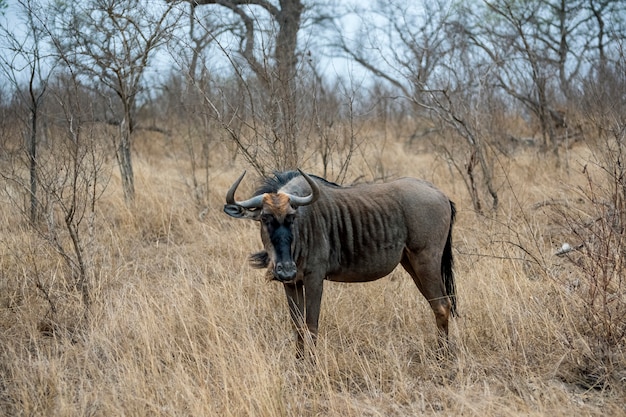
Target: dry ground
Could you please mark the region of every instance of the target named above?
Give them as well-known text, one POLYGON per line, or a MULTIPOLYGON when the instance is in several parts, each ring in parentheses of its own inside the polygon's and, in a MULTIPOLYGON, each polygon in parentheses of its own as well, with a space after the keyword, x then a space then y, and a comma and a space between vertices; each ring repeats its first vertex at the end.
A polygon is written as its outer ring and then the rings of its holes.
MULTIPOLYGON (((223 194, 245 165, 214 152, 207 209, 196 204, 189 186, 188 169, 182 159, 145 145, 136 156, 137 202, 132 208, 124 204, 115 173, 98 204, 95 241, 88 243, 93 299, 88 320, 81 319, 80 295, 63 284, 68 279, 62 262, 19 219, 14 207, 2 198, 0 217, 0 414, 74 416, 281 416, 550 415, 626 415, 624 356, 616 357, 613 375, 624 376, 623 384, 592 384, 594 357, 575 305, 575 295, 567 284, 583 278, 565 276, 568 260, 554 256, 564 235, 537 202, 555 201, 577 205, 572 189, 585 182, 581 172, 590 152, 582 146, 571 151, 559 168, 530 149, 509 157, 500 156, 497 182, 502 203, 498 215, 487 218, 475 215, 462 183, 441 159, 425 153, 406 152, 401 144, 390 143, 376 160, 355 161, 349 178, 371 174, 368 167, 378 165, 390 176, 418 176, 434 182, 457 202, 458 214, 454 237, 460 316, 451 322, 452 355, 442 360, 435 354, 434 319, 422 297, 402 269, 372 284, 328 284, 325 290, 316 359, 297 361, 282 288, 248 266, 245 257, 261 246, 256 225, 231 219, 222 213, 223 194), (54 290, 50 295, 58 310, 53 320, 38 284, 54 290), (531 260, 531 254, 543 263, 540 269, 531 260)), ((251 174, 239 191, 243 194, 254 186, 251 174)), ((317 172, 313 158, 306 169, 317 172)))

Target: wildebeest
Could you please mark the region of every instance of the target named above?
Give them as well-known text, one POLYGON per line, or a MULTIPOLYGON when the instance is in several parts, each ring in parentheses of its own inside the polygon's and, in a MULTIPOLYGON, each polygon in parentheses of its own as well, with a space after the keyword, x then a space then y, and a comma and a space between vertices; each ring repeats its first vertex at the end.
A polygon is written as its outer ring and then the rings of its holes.
POLYGON ((430 304, 436 319, 439 343, 443 346, 447 341, 449 316, 456 314, 456 301, 451 234, 455 215, 455 204, 431 183, 413 178, 404 178, 386 183, 343 187, 320 178, 297 171, 277 173, 265 179, 252 198, 242 201, 235 201, 235 193, 245 174, 245 170, 227 192, 224 210, 229 216, 259 221, 264 249, 250 256, 251 265, 260 268, 268 267, 272 278, 283 283, 293 323, 297 332, 297 353, 302 356, 304 349, 304 340, 310 338, 314 343, 316 338, 324 280, 347 282, 364 282, 376 280, 389 274, 399 263, 409 273, 417 287, 430 304))

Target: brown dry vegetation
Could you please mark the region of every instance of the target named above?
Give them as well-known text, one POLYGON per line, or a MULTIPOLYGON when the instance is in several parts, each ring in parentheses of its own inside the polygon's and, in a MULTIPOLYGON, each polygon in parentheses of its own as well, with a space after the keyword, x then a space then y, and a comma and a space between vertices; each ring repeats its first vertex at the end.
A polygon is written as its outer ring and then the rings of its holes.
MULTIPOLYGON (((452 355, 440 361, 435 353, 435 325, 431 311, 406 274, 400 268, 387 278, 368 284, 326 283, 316 358, 308 361, 297 361, 283 289, 247 265, 246 256, 260 247, 258 231, 253 223, 228 218, 222 211, 224 192, 244 167, 240 159, 233 162, 222 148, 213 149, 207 208, 199 206, 189 186, 189 165, 174 146, 150 140, 138 144, 135 161, 137 194, 133 207, 126 207, 114 166, 109 168, 113 176, 97 206, 93 239, 88 242, 92 303, 86 319, 82 315, 80 294, 71 287, 68 269, 41 237, 33 233, 4 193, 0 205, 0 414, 17 415, 309 416, 514 415, 626 415, 626 361, 623 340, 603 351, 585 319, 587 278, 572 266, 578 256, 558 257, 553 254, 570 235, 552 208, 591 211, 577 187, 586 188, 587 178, 583 171, 595 153, 581 144, 569 151, 560 167, 534 149, 519 151, 512 157, 498 156, 496 175, 501 201, 499 213, 489 219, 475 215, 463 185, 440 157, 408 150, 401 144, 388 140, 384 148, 362 148, 347 178, 373 177, 372 166, 390 176, 417 176, 434 182, 456 202, 459 211, 454 236, 460 316, 451 322, 452 355)), ((240 192, 249 192, 255 184, 247 177, 240 192)), ((306 170, 317 173, 314 157, 306 170)), ((624 298, 623 285, 614 296, 624 298)))

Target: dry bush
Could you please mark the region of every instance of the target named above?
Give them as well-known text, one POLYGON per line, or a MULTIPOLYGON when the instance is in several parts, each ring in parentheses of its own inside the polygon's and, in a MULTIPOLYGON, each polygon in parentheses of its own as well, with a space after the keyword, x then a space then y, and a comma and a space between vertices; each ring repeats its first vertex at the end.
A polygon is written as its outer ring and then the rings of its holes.
POLYGON ((4 249, 6 279, 2 281, 3 295, 1 302, 15 311, 26 311, 33 313, 30 319, 45 335, 61 331, 73 333, 83 320, 87 318, 93 287, 97 282, 99 254, 92 246, 96 238, 96 204, 110 176, 104 166, 105 162, 104 153, 93 139, 96 133, 68 117, 66 125, 55 125, 49 129, 50 140, 39 145, 37 160, 34 171, 27 170, 30 164, 19 147, 2 166, 0 176, 4 181, 2 189, 2 212, 5 217, 6 231, 0 240, 4 249), (32 193, 33 173, 36 187, 32 193))
POLYGON ((562 268, 551 275, 564 289, 572 312, 576 319, 572 324, 577 333, 568 335, 567 343, 579 351, 565 370, 565 377, 589 388, 607 389, 622 385, 626 378, 626 286, 623 278, 626 271, 624 247, 626 243, 626 188, 623 161, 624 149, 623 145, 624 131, 593 151, 591 156, 582 169, 581 177, 586 182, 576 187, 572 187, 572 193, 577 204, 549 204, 547 213, 560 230, 563 243, 557 254, 563 257, 562 268))
MULTIPOLYGON (((502 190, 501 211, 494 220, 475 215, 464 187, 440 161, 428 155, 406 154, 403 144, 389 141, 384 154, 374 157, 393 175, 417 175, 440 185, 456 202, 459 209, 454 237, 460 316, 450 324, 454 354, 440 361, 436 355, 435 324, 431 310, 406 273, 399 268, 391 277, 367 284, 328 283, 325 289, 316 358, 308 361, 297 360, 283 289, 246 264, 247 255, 261 247, 257 227, 251 222, 235 221, 222 214, 223 194, 244 167, 237 161, 214 161, 207 210, 202 216, 180 173, 189 172, 182 160, 153 153, 135 158, 137 194, 134 207, 126 206, 116 172, 98 204, 95 240, 91 248, 98 261, 98 285, 93 292, 91 317, 80 332, 42 332, 36 325, 42 314, 33 305, 46 306, 41 294, 30 287, 22 293, 29 297, 11 305, 3 294, 0 315, 0 413, 8 415, 139 415, 274 416, 278 415, 365 416, 458 414, 471 415, 623 415, 625 388, 616 384, 605 390, 589 390, 564 377, 565 369, 582 355, 581 317, 561 281, 549 278, 563 265, 563 258, 553 256, 561 237, 548 216, 533 204, 568 194, 570 181, 584 185, 584 177, 571 179, 548 163, 537 168, 536 155, 528 153, 506 163, 509 188, 502 190)), ((34 257, 13 256, 6 245, 0 245, 2 286, 11 281, 28 287, 34 257)), ((3 196, 0 223, 3 239, 28 248, 33 236, 13 221, 9 203, 3 196)), ((365 174, 373 179, 366 151, 363 160, 351 166, 346 182, 365 174)), ((37 259, 41 275, 54 276, 56 262, 37 259)), ((251 181, 241 185, 244 196, 256 185, 251 181)), ((321 165, 308 169, 317 173, 321 165)))

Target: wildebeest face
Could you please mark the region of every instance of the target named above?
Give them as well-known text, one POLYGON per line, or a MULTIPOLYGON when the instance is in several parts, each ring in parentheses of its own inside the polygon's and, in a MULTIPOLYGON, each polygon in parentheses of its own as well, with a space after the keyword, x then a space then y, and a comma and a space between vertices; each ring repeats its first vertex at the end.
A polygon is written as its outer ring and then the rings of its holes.
POLYGON ((245 172, 238 178, 228 191, 226 197, 225 213, 236 218, 244 218, 259 221, 261 226, 261 236, 266 252, 260 252, 254 255, 254 263, 266 264, 272 267, 273 278, 282 282, 290 282, 296 278, 297 270, 292 253, 295 241, 294 232, 294 225, 298 207, 309 205, 316 201, 319 196, 319 188, 308 175, 299 171, 311 188, 311 194, 304 196, 277 191, 258 195, 244 201, 236 201, 234 197, 236 189, 243 178, 245 172))
POLYGON ((265 249, 268 254, 270 263, 273 267, 273 275, 274 279, 284 282, 291 281, 295 279, 297 271, 296 265, 293 259, 292 252, 294 240, 294 235, 293 226, 297 213, 296 209, 291 206, 288 196, 279 192, 278 194, 266 194, 264 197, 264 202, 262 211, 259 217, 261 228, 261 236, 265 249))

